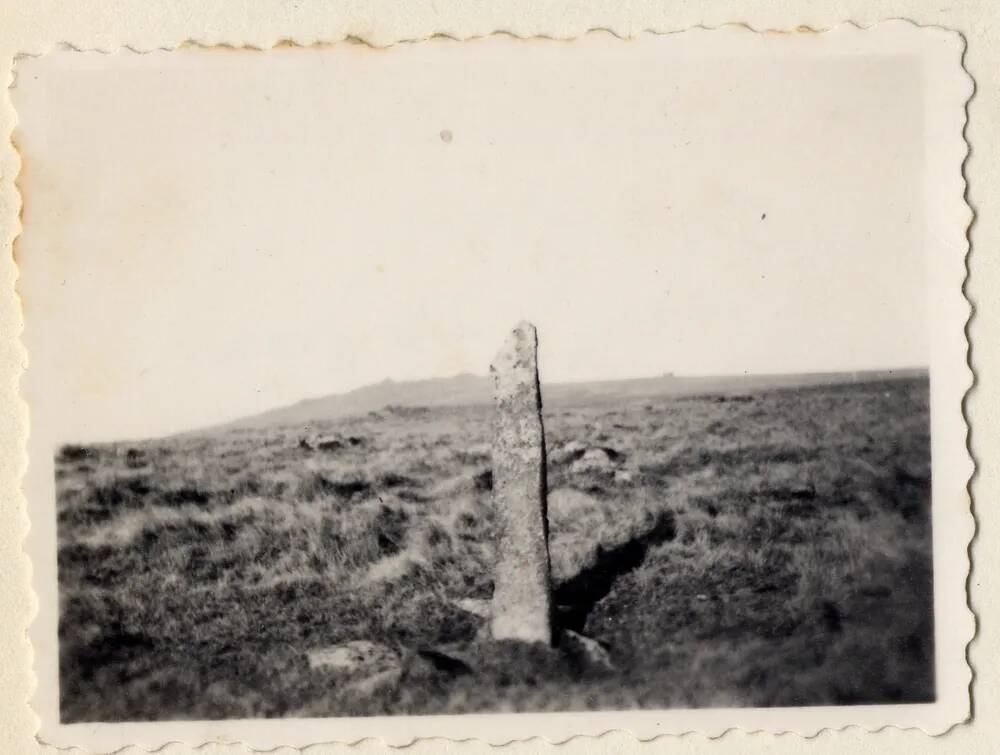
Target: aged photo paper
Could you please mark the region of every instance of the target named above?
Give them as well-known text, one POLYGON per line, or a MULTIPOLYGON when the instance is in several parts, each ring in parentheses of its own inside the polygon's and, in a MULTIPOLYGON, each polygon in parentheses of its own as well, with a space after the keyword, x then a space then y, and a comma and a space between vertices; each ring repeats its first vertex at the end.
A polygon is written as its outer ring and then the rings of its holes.
POLYGON ((971 612, 967 604, 970 460, 961 403, 972 378, 966 358, 964 111, 972 90, 957 33, 889 21, 867 29, 846 25, 821 33, 758 33, 736 26, 623 39, 599 30, 564 41, 495 35, 462 41, 440 38, 379 48, 353 42, 262 50, 189 45, 146 53, 60 50, 18 60, 13 86, 23 230, 15 245, 28 365, 21 387, 30 412, 27 542, 39 612, 32 626, 41 742, 101 750, 223 740, 264 749, 375 737, 399 746, 425 736, 503 742, 629 731, 640 737, 740 729, 808 734, 851 725, 943 731, 969 716, 971 612))

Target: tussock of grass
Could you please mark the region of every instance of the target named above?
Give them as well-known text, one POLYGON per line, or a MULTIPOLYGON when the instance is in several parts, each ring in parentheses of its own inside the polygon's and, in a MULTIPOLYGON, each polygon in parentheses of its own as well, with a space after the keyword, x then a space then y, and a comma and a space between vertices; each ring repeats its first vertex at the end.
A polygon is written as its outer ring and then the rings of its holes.
POLYGON ((653 398, 548 412, 551 558, 557 597, 580 604, 560 607, 586 634, 606 644, 619 671, 607 678, 581 674, 560 651, 486 642, 483 619, 459 607, 462 599, 490 599, 495 552, 489 450, 490 412, 483 408, 386 411, 325 426, 227 432, 138 443, 63 447, 57 455, 61 707, 64 721, 614 708, 667 706, 820 704, 925 701, 933 696, 927 382, 916 380, 669 400, 653 398), (361 687, 338 683, 307 666, 306 650, 356 639, 381 643, 399 657, 403 674, 391 684, 361 687), (470 673, 450 672, 427 660, 459 655, 470 673), (577 465, 590 449, 605 449, 595 465, 577 465))

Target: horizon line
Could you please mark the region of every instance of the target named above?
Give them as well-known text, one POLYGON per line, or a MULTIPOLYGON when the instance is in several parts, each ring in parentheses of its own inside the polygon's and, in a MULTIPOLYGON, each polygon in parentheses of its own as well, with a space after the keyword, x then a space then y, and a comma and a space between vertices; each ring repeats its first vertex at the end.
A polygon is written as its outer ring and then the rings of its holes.
MULTIPOLYGON (((624 382, 670 378, 675 379, 704 379, 770 377, 784 377, 806 375, 836 375, 861 373, 930 372, 930 365, 903 365, 888 367, 870 367, 851 369, 794 370, 767 372, 753 372, 683 373, 667 372, 651 375, 642 375, 627 377, 612 377, 544 380, 539 370, 539 382, 543 385, 568 385, 592 383, 624 382)), ((386 377, 379 381, 366 383, 344 390, 315 395, 300 399, 290 404, 275 405, 272 409, 276 409, 347 394, 379 385, 392 384, 424 383, 439 380, 452 380, 465 377, 481 379, 489 379, 489 373, 478 373, 466 371, 449 374, 399 379, 391 377, 386 377)), ((262 413, 271 410, 265 408, 262 413)))
MULTIPOLYGON (((930 366, 902 366, 828 370, 725 373, 702 373, 698 374, 670 373, 620 378, 586 378, 575 380, 564 380, 540 381, 540 386, 569 385, 581 385, 599 383, 632 382, 650 380, 674 379, 678 380, 743 379, 813 375, 840 375, 906 372, 920 372, 929 374, 930 366)), ((171 432, 161 435, 121 438, 110 440, 90 440, 66 441, 56 446, 77 443, 88 444, 140 442, 187 435, 211 429, 224 427, 255 416, 308 403, 345 395, 382 384, 392 384, 401 385, 424 382, 443 381, 464 377, 484 380, 489 378, 489 374, 478 374, 466 371, 444 376, 437 376, 399 380, 388 377, 380 381, 361 385, 351 389, 317 395, 291 402, 273 405, 254 411, 250 414, 243 414, 218 421, 211 424, 171 432)))

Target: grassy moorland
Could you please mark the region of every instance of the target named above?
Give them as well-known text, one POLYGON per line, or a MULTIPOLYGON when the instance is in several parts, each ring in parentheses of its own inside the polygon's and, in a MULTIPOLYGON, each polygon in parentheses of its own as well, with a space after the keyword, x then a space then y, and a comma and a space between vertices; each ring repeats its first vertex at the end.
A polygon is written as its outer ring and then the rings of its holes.
POLYGON ((491 593, 492 528, 489 407, 394 408, 318 426, 236 429, 137 443, 63 447, 57 459, 61 701, 63 721, 698 706, 792 705, 926 701, 933 698, 928 384, 925 378, 730 394, 636 399, 545 410, 549 463, 551 556, 560 623, 604 644, 614 669, 592 669, 566 651, 490 643, 479 615, 491 593), (360 640, 376 643, 383 656, 378 674, 309 666, 309 651, 360 640))

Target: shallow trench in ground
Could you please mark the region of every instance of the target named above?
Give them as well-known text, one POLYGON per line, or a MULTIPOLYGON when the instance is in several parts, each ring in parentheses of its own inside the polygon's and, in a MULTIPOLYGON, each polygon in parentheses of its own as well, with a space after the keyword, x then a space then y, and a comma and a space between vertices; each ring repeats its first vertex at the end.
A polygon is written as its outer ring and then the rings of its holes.
POLYGON ((652 526, 645 532, 611 549, 598 548, 595 562, 571 578, 557 585, 553 592, 553 600, 556 607, 554 626, 557 636, 560 630, 568 629, 582 634, 588 618, 596 605, 610 593, 616 581, 621 577, 637 568, 643 563, 650 548, 674 539, 676 535, 676 520, 673 512, 667 511, 660 514, 652 526))

